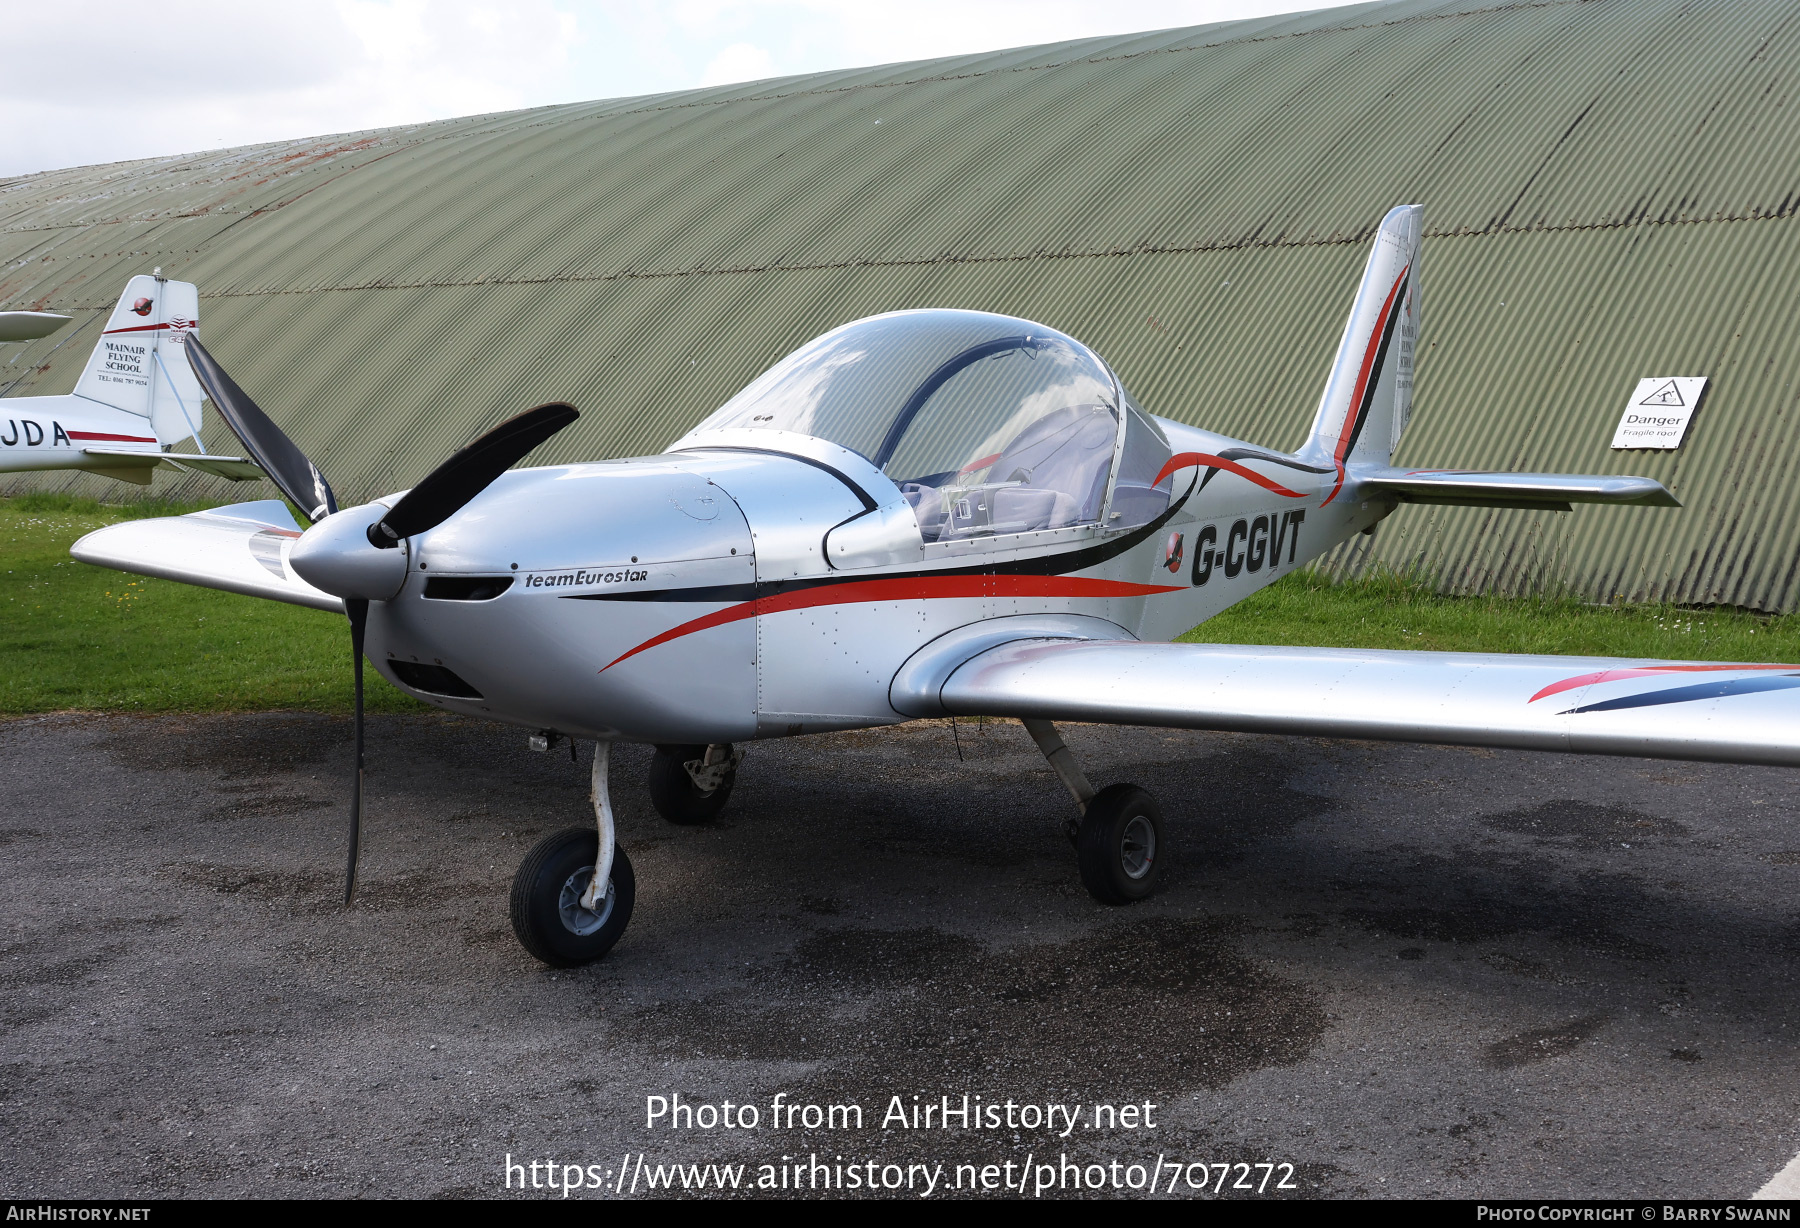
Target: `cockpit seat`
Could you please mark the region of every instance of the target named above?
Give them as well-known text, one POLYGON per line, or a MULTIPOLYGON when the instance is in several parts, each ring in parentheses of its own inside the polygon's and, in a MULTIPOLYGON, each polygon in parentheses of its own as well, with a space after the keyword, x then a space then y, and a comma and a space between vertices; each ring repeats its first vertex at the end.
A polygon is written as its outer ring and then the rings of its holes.
POLYGON ((993 514, 989 531, 996 533, 1012 533, 1033 531, 1064 526, 1075 522, 1079 505, 1075 499, 1062 492, 1034 486, 999 486, 991 491, 993 514))
POLYGON ((1023 483, 1024 487, 1063 494, 1067 507, 1050 510, 1044 522, 1027 528, 1056 528, 1098 519, 1119 422, 1112 409, 1102 404, 1063 407, 1032 422, 1004 449, 988 471, 994 478, 1023 483))

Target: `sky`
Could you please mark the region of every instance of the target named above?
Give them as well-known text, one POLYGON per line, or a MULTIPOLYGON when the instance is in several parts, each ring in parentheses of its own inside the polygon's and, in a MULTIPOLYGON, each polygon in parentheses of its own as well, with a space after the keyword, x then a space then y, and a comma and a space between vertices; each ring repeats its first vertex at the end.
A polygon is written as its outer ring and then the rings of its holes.
POLYGON ((0 176, 575 101, 623 96, 1329 7, 1327 0, 766 0, 312 0, 259 5, 241 0, 161 0, 151 9, 117 0, 63 0, 13 7, 6 22, 7 64, 0 77, 0 176))

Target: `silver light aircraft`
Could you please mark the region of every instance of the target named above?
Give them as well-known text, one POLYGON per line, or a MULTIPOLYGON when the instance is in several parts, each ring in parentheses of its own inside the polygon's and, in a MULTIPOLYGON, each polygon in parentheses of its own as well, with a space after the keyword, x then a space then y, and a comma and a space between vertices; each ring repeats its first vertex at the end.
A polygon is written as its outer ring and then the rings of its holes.
POLYGON ((572 966, 603 956, 628 924, 636 885, 608 803, 609 746, 619 740, 654 744, 649 794, 665 819, 703 823, 727 803, 744 742, 949 715, 1019 717, 1077 803, 1068 824, 1083 885, 1100 901, 1123 904, 1149 894, 1167 857, 1159 802, 1131 783, 1095 790, 1056 731, 1057 720, 1421 741, 1770 764, 1800 764, 1800 667, 1504 655, 1229 647, 1167 641, 1381 520, 1403 501, 1567 509, 1576 502, 1679 506, 1653 479, 1401 469, 1389 462, 1410 414, 1419 319, 1420 207, 1397 207, 1382 221, 1307 443, 1290 455, 1147 414, 1094 351, 1052 328, 1008 316, 956 310, 903 311, 849 323, 800 348, 656 457, 508 470, 577 414, 565 404, 540 406, 482 436, 407 492, 340 511, 324 478, 192 337, 185 347, 200 381, 251 453, 311 523, 302 528, 277 500, 100 529, 72 548, 79 560, 348 614, 359 697, 347 899, 354 888, 360 832, 362 658, 409 694, 449 711, 525 726, 540 749, 564 737, 594 740, 594 823, 551 835, 527 856, 512 885, 512 923, 524 947, 547 963, 572 966))
MULTIPOLYGON (((194 284, 167 279, 156 273, 131 277, 116 303, 71 395, 8 398, 0 415, 0 473, 74 469, 141 485, 149 485, 158 466, 192 470, 241 481, 265 476, 244 457, 208 454, 198 438, 202 427, 202 392, 183 355, 183 341, 198 325, 198 295, 194 284), (199 451, 175 451, 175 445, 192 437, 199 451)), ((0 343, 33 340, 58 331, 71 317, 48 312, 0 311, 0 343)))

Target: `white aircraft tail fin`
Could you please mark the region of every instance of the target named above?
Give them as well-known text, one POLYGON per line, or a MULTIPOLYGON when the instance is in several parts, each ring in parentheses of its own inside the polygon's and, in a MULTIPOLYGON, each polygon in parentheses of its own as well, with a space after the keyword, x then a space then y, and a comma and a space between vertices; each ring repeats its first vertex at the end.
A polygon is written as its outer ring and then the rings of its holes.
POLYGON ((1411 205, 1393 208, 1380 224, 1308 442, 1299 454, 1315 463, 1337 466, 1341 486, 1345 465, 1354 460, 1387 465, 1410 416, 1413 388, 1414 358, 1419 326, 1419 257, 1423 228, 1423 206, 1411 205))
POLYGON ((158 442, 166 446, 198 434, 202 423, 202 391, 188 364, 183 347, 184 338, 198 325, 197 291, 194 284, 138 274, 130 280, 107 321, 105 329, 76 386, 75 394, 148 419, 158 442))

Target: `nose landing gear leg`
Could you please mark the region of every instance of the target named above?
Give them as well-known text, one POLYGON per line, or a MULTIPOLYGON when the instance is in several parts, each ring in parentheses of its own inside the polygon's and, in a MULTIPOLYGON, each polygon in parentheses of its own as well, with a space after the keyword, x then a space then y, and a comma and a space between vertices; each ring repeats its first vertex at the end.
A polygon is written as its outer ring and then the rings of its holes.
POLYGON ((1080 819, 1070 819, 1064 827, 1077 849, 1078 866, 1084 887, 1099 903, 1124 904, 1147 898, 1156 886, 1165 845, 1160 807, 1153 795, 1138 786, 1120 783, 1095 791, 1051 722, 1029 719, 1023 725, 1080 807, 1080 819))
POLYGON ((531 955, 553 966, 572 967, 598 960, 616 943, 629 922, 635 899, 635 879, 629 858, 617 844, 609 793, 610 743, 597 742, 591 792, 596 824, 569 828, 546 837, 527 855, 514 878, 511 895, 511 919, 516 936, 531 955))

